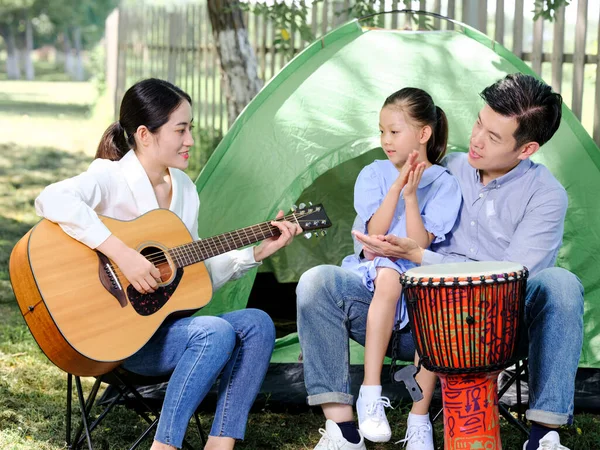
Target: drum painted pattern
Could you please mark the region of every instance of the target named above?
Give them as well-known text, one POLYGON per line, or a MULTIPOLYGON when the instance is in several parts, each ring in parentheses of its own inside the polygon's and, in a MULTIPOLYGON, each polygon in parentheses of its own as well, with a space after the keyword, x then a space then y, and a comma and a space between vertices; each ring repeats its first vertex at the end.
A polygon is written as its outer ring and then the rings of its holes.
MULTIPOLYGON (((444 450, 501 450, 497 388, 497 378, 500 370, 512 364, 518 342, 528 273, 526 268, 505 273, 490 273, 485 263, 481 263, 481 272, 486 275, 468 274, 458 274, 453 270, 448 270, 453 276, 419 276, 418 270, 406 272, 401 279, 416 347, 423 365, 429 370, 437 373, 441 380, 444 411, 444 450)), ((443 272, 443 264, 437 267, 429 266, 435 272, 443 272)), ((467 263, 470 270, 477 263, 467 263)))

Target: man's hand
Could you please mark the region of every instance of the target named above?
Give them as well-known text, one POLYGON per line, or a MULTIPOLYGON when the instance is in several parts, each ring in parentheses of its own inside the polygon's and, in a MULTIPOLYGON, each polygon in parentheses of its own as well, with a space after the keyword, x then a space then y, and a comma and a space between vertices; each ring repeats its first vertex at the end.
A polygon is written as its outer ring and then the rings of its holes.
POLYGON ((413 240, 409 238, 400 238, 394 235, 389 234, 385 236, 381 235, 373 236, 366 235, 354 229, 352 233, 363 245, 364 249, 368 252, 394 260, 399 258, 409 260, 417 264, 421 264, 424 250, 413 240))
MULTIPOLYGON (((289 245, 292 241, 294 237, 302 232, 302 228, 298 224, 287 221, 281 221, 276 220, 271 221, 271 225, 279 228, 281 234, 277 237, 273 237, 263 240, 259 245, 254 247, 254 257, 257 262, 261 261, 274 253, 283 247, 289 245)), ((279 219, 285 216, 281 210, 275 218, 279 219)))

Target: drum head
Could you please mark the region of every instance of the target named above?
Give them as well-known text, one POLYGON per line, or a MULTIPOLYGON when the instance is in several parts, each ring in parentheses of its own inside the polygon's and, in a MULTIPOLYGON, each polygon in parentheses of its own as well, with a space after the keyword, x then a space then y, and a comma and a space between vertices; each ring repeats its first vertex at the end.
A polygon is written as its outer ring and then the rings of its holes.
POLYGON ((405 274, 408 277, 424 278, 457 277, 461 278, 466 277, 471 277, 488 276, 522 271, 524 268, 521 264, 503 261, 483 261, 479 262, 450 263, 422 266, 408 270, 405 274))

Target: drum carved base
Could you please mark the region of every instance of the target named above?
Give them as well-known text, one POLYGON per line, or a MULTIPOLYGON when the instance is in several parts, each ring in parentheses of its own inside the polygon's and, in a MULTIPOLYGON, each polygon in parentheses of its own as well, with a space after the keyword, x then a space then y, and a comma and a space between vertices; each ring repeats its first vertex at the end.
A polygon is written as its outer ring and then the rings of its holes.
POLYGON ((498 409, 497 380, 499 372, 487 373, 452 375, 438 374, 441 381, 444 417, 444 450, 501 450, 499 415, 498 409))

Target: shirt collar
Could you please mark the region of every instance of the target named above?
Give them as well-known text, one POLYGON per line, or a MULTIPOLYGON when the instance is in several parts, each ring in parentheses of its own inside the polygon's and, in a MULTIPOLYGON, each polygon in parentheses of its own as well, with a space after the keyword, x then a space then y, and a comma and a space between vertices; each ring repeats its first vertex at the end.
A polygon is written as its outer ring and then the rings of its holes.
POLYGON ((421 188, 428 186, 432 183, 444 173, 448 171, 446 168, 436 164, 434 164, 425 170, 423 173, 418 187, 421 188))
POLYGON ((122 168, 123 173, 128 185, 131 190, 140 214, 143 214, 151 210, 159 208, 155 193, 153 189, 150 181, 134 150, 131 150, 123 156, 119 162, 122 168))
MULTIPOLYGON (((501 185, 511 181, 519 178, 527 172, 531 167, 533 163, 528 157, 527 159, 520 161, 518 165, 514 167, 511 171, 491 181, 486 187, 491 187, 501 185)), ((469 165, 474 175, 474 180, 476 184, 481 184, 480 171, 476 169, 469 165)))

